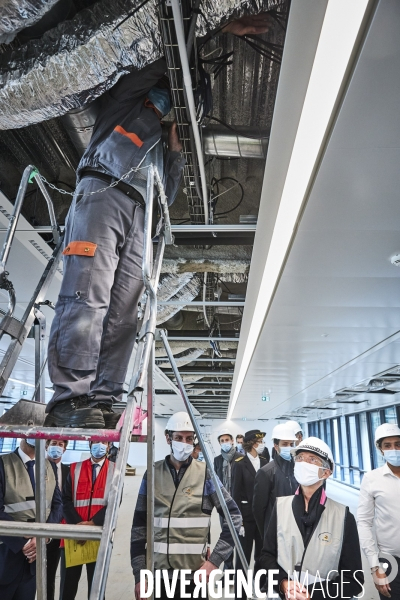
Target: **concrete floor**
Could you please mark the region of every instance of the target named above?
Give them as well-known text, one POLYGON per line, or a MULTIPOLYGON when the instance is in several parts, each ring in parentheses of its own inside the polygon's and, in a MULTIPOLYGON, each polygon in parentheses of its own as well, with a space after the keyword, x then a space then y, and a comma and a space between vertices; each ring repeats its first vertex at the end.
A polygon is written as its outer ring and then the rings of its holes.
MULTIPOLYGON (((119 600, 123 599, 134 600, 134 581, 130 564, 130 532, 136 500, 142 477, 145 468, 137 468, 137 476, 125 478, 123 501, 120 508, 118 521, 106 592, 106 600, 119 600)), ((358 492, 346 486, 329 481, 328 494, 331 498, 349 506, 352 513, 356 514, 358 500, 358 492)), ((368 565, 363 555, 363 565, 366 580, 364 600, 380 600, 369 572, 368 565)), ((211 525, 211 540, 215 543, 219 536, 220 528, 218 514, 214 510, 211 525)), ((83 572, 76 600, 87 600, 87 585, 85 573, 83 572)), ((55 600, 60 600, 57 592, 55 600)), ((57 580, 56 589, 60 586, 57 580)))

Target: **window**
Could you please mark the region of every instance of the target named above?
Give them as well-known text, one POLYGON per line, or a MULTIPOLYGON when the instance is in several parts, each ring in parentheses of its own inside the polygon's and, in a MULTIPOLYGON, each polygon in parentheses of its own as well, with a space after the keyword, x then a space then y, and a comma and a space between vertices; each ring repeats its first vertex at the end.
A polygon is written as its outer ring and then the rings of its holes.
POLYGON ((73 440, 75 441, 70 441, 67 448, 69 450, 75 450, 84 452, 90 450, 89 443, 90 442, 82 441, 73 440))
POLYGON ((316 421, 308 424, 309 434, 320 438, 326 442, 332 450, 335 463, 334 479, 358 488, 360 487, 364 473, 372 469, 382 466, 385 462, 382 455, 375 446, 374 439, 374 432, 381 423, 398 423, 400 419, 400 405, 397 405, 376 410, 316 421))
POLYGON ((0 438, 0 454, 4 454, 12 452, 16 449, 17 445, 17 439, 15 438, 0 438))

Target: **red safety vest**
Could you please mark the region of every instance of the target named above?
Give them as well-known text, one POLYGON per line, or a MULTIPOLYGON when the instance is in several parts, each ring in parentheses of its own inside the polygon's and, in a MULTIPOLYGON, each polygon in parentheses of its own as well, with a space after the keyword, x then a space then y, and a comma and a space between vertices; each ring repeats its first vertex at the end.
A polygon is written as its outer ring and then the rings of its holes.
POLYGON ((102 466, 98 471, 94 486, 92 482, 92 463, 90 458, 82 462, 72 464, 70 469, 74 506, 79 515, 81 516, 83 521, 89 521, 102 508, 107 505, 107 499, 109 491, 108 488, 111 482, 111 475, 107 487, 107 477, 109 469, 113 469, 115 465, 106 458, 102 466))

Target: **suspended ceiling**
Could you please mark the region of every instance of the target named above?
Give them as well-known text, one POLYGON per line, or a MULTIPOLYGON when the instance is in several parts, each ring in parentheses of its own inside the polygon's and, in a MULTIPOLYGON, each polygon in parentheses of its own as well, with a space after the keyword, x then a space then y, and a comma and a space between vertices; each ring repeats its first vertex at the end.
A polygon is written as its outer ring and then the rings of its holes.
MULTIPOLYGON (((246 418, 250 411, 254 418, 270 419, 299 414, 302 420, 334 415, 398 401, 394 394, 368 394, 350 399, 368 401, 362 404, 329 404, 339 407, 337 411, 300 409, 345 387, 353 386, 399 364, 400 300, 400 269, 390 264, 391 257, 400 252, 400 214, 399 191, 400 87, 398 75, 400 64, 400 4, 392 2, 380 2, 378 6, 335 127, 295 236, 293 245, 259 338, 233 413, 233 418, 246 418)), ((258 228, 255 243, 236 369, 236 376, 242 358, 266 253, 267 237, 276 216, 276 201, 288 161, 301 99, 312 60, 312 47, 316 45, 318 21, 324 16, 321 2, 319 16, 315 11, 315 2, 292 3, 291 19, 298 19, 295 53, 289 25, 262 195, 258 228), (300 93, 285 98, 291 81, 300 93), (307 26, 310 34, 306 39, 301 36, 307 26), (261 222, 266 222, 266 231, 261 232, 261 222)))

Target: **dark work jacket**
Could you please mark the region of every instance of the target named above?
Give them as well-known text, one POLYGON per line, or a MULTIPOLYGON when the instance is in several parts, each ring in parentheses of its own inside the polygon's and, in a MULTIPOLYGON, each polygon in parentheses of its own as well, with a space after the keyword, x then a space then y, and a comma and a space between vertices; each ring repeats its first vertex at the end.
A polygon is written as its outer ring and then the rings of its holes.
POLYGON ((261 455, 262 456, 267 460, 268 463, 270 460, 270 455, 269 451, 267 447, 265 447, 261 455))
MULTIPOLYGON (((232 497, 238 506, 244 521, 254 521, 253 508, 252 510, 254 485, 256 473, 252 463, 246 453, 245 457, 241 454, 239 458, 235 459, 235 467, 231 493, 232 497)), ((266 459, 260 455, 260 466, 266 464, 266 459)))
MULTIPOLYGON (((100 110, 96 119, 91 140, 78 166, 77 175, 79 181, 83 169, 93 169, 121 179, 132 167, 139 167, 149 151, 157 144, 161 142, 162 129, 160 121, 153 108, 144 105, 148 91, 155 85, 167 70, 165 59, 159 59, 139 71, 135 70, 121 78, 101 99, 100 110)), ((185 163, 184 159, 179 152, 166 152, 164 158, 164 173, 160 173, 164 183, 168 204, 172 203, 176 195, 185 163)), ((123 180, 130 185, 137 174, 133 173, 123 180)), ((147 172, 141 172, 145 178, 147 172)))
MULTIPOLYGON (((330 582, 328 591, 326 587, 326 582, 316 582, 314 593, 312 585, 307 586, 313 600, 321 600, 334 597, 338 600, 345 598, 350 599, 360 594, 363 590, 360 584, 364 583, 359 537, 354 516, 347 510, 345 522, 343 543, 337 571, 342 572, 343 591, 342 595, 340 580, 330 582)), ((279 590, 281 582, 287 578, 287 574, 279 565, 277 561, 278 554, 277 537, 277 511, 275 503, 264 538, 262 552, 256 568, 269 570, 274 569, 278 570, 279 574, 274 574, 274 578, 279 584, 273 588, 275 592, 280 592, 281 598, 285 598, 279 590)), ((302 520, 305 514, 304 498, 300 490, 299 494, 293 497, 292 509, 297 524, 303 539, 303 543, 307 546, 307 540, 311 539, 312 534, 320 519, 325 507, 314 501, 314 508, 316 516, 314 524, 309 527, 305 526, 302 520)), ((310 499, 309 509, 311 512, 313 500, 320 500, 320 487, 310 499)))
MULTIPOLYGON (((15 580, 22 577, 23 570, 27 560, 22 551, 23 546, 27 543, 27 539, 23 537, 0 536, 0 541, 4 542, 0 546, 0 586, 10 584, 15 580)), ((47 523, 60 523, 62 516, 62 505, 61 492, 56 484, 53 496, 51 508, 47 523)), ((12 516, 4 511, 4 499, 7 483, 5 480, 5 475, 3 462, 0 456, 0 520, 5 521, 14 521, 12 516)), ((30 564, 30 570, 32 577, 35 576, 36 568, 36 561, 30 564)), ((54 462, 49 464, 51 464, 56 475, 54 462)), ((14 452, 19 456, 17 448, 14 452)))
MULTIPOLYGON (((220 480, 224 486, 223 477, 223 466, 224 460, 222 454, 214 458, 214 468, 217 475, 220 480)), ((231 465, 231 485, 233 489, 233 481, 235 468, 236 464, 235 460, 243 455, 237 451, 232 458, 231 465)), ((231 489, 227 491, 231 494, 231 489)))
POLYGON ((293 474, 294 468, 294 462, 284 460, 279 454, 275 454, 275 459, 259 470, 256 476, 255 481, 253 501, 253 512, 260 533, 263 538, 277 497, 293 495, 299 486, 293 474))

